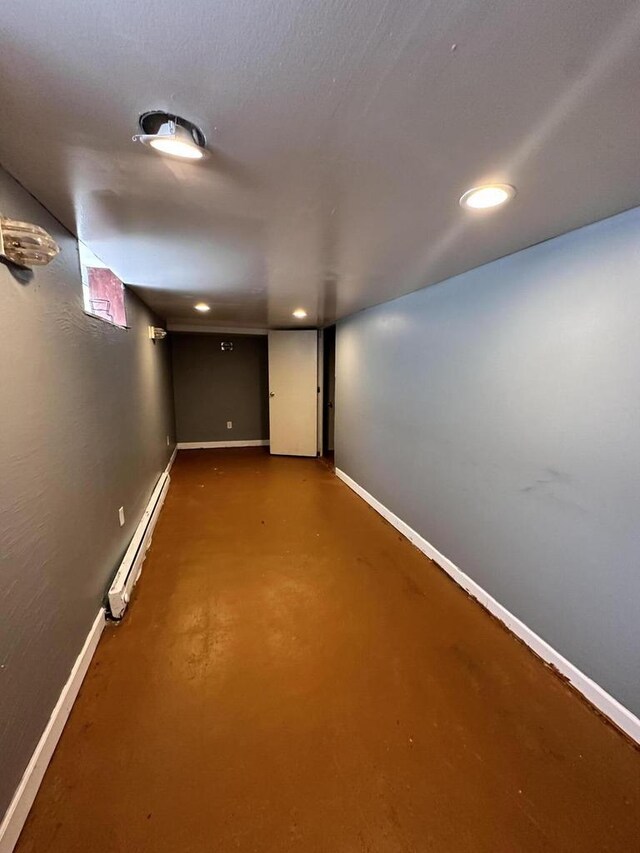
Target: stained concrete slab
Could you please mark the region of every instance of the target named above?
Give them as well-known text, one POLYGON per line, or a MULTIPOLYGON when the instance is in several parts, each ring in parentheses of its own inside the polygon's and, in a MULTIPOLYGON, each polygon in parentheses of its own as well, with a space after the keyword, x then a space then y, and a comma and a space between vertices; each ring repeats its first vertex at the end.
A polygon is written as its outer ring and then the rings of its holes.
POLYGON ((122 624, 106 630, 16 850, 20 853, 262 851, 495 853, 499 851, 631 851, 639 849, 640 753, 538 659, 316 460, 271 457, 261 449, 181 452, 173 468, 172 483, 132 605, 122 624))

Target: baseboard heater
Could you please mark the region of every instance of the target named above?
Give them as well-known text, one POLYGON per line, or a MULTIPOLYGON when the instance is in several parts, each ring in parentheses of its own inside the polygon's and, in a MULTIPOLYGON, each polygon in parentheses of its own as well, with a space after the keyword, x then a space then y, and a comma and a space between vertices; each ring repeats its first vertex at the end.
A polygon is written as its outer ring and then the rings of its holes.
POLYGON ((131 593, 140 575, 147 551, 151 543, 152 535, 169 487, 170 475, 165 471, 160 477, 156 485, 143 515, 118 569, 108 593, 108 604, 110 616, 114 619, 119 619, 123 616, 131 597, 131 593))

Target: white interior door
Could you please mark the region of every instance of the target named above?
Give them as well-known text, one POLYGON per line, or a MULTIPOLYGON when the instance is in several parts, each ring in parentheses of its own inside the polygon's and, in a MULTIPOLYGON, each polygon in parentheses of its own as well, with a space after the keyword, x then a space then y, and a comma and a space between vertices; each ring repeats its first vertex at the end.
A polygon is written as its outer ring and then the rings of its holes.
POLYGON ((280 455, 316 456, 317 446, 317 332, 313 330, 270 331, 268 336, 269 352, 269 373, 270 453, 280 455))

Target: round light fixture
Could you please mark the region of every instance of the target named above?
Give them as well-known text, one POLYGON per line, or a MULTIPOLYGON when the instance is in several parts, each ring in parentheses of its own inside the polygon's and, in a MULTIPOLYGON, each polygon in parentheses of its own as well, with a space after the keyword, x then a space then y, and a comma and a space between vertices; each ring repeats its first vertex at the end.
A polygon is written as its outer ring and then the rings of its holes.
POLYGON ((149 141, 149 145, 156 150, 168 155, 182 158, 198 160, 203 158, 204 154, 203 150, 199 148, 189 139, 185 138, 187 132, 180 130, 182 129, 176 126, 173 134, 162 135, 160 134, 149 141))
POLYGON ((307 317, 307 313, 304 309, 300 308, 298 308, 293 311, 293 316, 298 319, 303 319, 307 317))
POLYGON ((201 160, 208 156, 203 133, 194 124, 183 118, 158 111, 151 111, 140 116, 139 125, 142 133, 133 136, 133 141, 138 141, 163 154, 182 159, 201 160))
POLYGON ((202 313, 205 313, 210 311, 210 307, 207 303, 201 302, 194 304, 194 309, 202 313))
POLYGON ((512 199, 516 194, 516 190, 514 186, 507 184, 492 184, 472 188, 465 192, 459 200, 460 205, 464 208, 472 210, 484 210, 494 208, 503 205, 512 199))

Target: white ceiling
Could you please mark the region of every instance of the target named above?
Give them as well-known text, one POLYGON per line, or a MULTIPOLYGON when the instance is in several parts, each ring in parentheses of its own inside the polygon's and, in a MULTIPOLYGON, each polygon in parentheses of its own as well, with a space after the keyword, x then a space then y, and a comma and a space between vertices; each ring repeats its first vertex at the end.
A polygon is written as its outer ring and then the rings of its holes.
POLYGON ((639 204, 640 82, 640 3, 629 0, 194 0, 136 0, 23 0, 4 4, 0 21, 0 162, 162 315, 177 321, 194 320, 193 301, 204 298, 213 305, 207 323, 247 327, 293 325, 291 310, 306 307, 312 324, 320 324, 437 281, 539 241, 639 204), (205 164, 179 164, 130 141, 141 111, 166 108, 199 124, 215 153, 205 164), (458 207, 458 198, 467 187, 490 180, 513 182, 520 192, 511 206, 476 217, 458 207))

